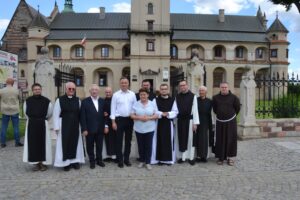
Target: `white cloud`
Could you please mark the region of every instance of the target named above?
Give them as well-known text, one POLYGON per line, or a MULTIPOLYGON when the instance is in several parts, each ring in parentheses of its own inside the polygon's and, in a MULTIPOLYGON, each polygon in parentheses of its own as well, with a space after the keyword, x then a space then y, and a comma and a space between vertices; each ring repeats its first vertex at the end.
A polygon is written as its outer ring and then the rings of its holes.
POLYGON ((243 8, 244 9, 248 7, 248 2, 244 0, 213 0, 215 1, 209 0, 184 0, 187 2, 195 4, 193 5, 195 13, 209 14, 216 13, 217 13, 219 9, 225 9, 225 13, 235 14, 240 12, 243 8))
POLYGON ((260 5, 262 13, 266 13, 266 16, 271 24, 274 20, 278 11, 279 15, 279 18, 284 24, 290 32, 300 32, 300 16, 298 10, 294 4, 291 9, 287 12, 285 7, 281 5, 276 5, 271 2, 267 0, 210 0, 183 0, 193 4, 194 10, 195 13, 210 14, 217 14, 219 9, 225 9, 225 14, 240 14, 244 10, 251 8, 257 10, 260 5))
POLYGON ((100 9, 95 7, 94 8, 90 8, 88 9, 88 13, 100 13, 100 9))
POLYGON ((9 19, 0 19, 0 30, 2 31, 6 30, 7 27, 10 21, 9 19))
POLYGON ((261 7, 262 12, 265 12, 268 20, 272 23, 273 21, 276 17, 276 13, 278 12, 278 15, 281 22, 283 22, 283 23, 290 32, 300 32, 300 25, 299 20, 300 22, 300 16, 296 6, 293 5, 291 9, 288 11, 286 11, 286 9, 284 6, 280 5, 275 5, 272 3, 268 1, 263 1, 259 4, 257 5, 256 2, 261 0, 248 0, 254 4, 254 6, 259 6, 261 7))
POLYGON ((125 13, 124 12, 126 13, 131 11, 131 6, 130 4, 125 2, 120 2, 122 3, 117 3, 113 5, 113 12, 121 12, 125 13))

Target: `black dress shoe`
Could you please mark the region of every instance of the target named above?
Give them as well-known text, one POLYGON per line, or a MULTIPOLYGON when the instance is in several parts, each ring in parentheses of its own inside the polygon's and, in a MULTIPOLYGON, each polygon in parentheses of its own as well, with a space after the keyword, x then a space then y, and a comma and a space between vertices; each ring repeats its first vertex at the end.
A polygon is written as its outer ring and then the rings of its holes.
POLYGON ((1 148, 5 148, 7 145, 5 144, 1 144, 1 148))
POLYGON ((201 158, 198 157, 194 160, 197 162, 201 162, 201 158))
POLYGON ((70 171, 70 165, 63 167, 63 170, 66 171, 70 171))
POLYGON ((181 159, 180 158, 177 162, 177 163, 182 164, 184 161, 181 159))
POLYGON ((71 164, 72 168, 74 168, 76 170, 80 169, 80 167, 79 163, 75 163, 71 164))
POLYGON ((188 161, 190 165, 195 165, 195 160, 190 160, 188 161))
POLYGON ((15 147, 22 147, 24 145, 20 142, 19 142, 15 144, 15 147))
POLYGON ((124 164, 122 163, 118 163, 118 167, 121 168, 125 167, 124 166, 124 164))
POLYGON ((205 158, 201 158, 200 161, 204 163, 208 162, 207 161, 207 159, 205 158))
POLYGON ((95 163, 93 162, 91 163, 90 164, 90 169, 95 169, 95 163))
POLYGON ((128 161, 124 161, 124 164, 128 167, 132 166, 132 164, 128 161))
POLYGON ((101 167, 105 167, 105 164, 101 161, 97 161, 97 165, 101 167))

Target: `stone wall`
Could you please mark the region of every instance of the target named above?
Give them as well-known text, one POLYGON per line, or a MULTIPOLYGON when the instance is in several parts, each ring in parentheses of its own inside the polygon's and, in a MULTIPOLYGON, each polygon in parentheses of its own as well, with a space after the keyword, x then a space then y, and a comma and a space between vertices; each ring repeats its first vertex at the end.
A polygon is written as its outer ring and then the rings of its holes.
POLYGON ((300 135, 300 119, 295 118, 292 118, 288 119, 265 119, 257 120, 257 124, 260 126, 261 137, 263 138, 278 137, 299 137, 300 135))

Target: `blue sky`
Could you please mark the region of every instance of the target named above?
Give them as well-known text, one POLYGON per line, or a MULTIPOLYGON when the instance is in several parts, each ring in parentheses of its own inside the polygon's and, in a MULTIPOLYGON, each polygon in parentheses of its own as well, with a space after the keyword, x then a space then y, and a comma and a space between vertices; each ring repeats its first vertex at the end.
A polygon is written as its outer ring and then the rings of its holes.
MULTIPOLYGON (((256 15, 257 10, 260 5, 262 12, 265 12, 268 20, 268 25, 269 27, 276 17, 276 11, 278 11, 279 18, 287 28, 290 31, 288 37, 289 42, 291 43, 289 47, 289 60, 290 64, 289 68, 289 72, 294 71, 300 75, 300 15, 294 5, 289 12, 286 12, 284 7, 278 5, 274 5, 267 0, 171 0, 171 13, 190 13, 213 14, 217 14, 219 9, 225 9, 225 14, 238 15, 248 15, 252 16, 256 15)), ((106 8, 106 12, 130 12, 130 0, 73 0, 73 3, 75 12, 97 12, 97 10, 100 6, 104 6, 106 8)), ((0 9, 0 37, 1 39, 11 18, 20 0, 0 0, 1 4, 0 9)), ((40 6, 40 12, 47 16, 50 14, 53 8, 55 0, 26 0, 26 2, 36 9, 40 6)), ((63 10, 65 0, 57 0, 58 5, 60 10, 63 10)))

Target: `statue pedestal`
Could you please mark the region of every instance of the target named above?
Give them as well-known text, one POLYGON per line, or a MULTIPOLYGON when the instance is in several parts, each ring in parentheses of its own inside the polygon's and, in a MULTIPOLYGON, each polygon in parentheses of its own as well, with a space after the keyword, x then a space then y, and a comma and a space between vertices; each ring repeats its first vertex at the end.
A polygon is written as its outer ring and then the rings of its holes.
POLYGON ((238 127, 238 138, 242 140, 252 139, 261 138, 260 127, 261 126, 255 125, 245 125, 239 124, 238 127))
POLYGON ((260 138, 261 137, 260 128, 257 124, 256 122, 255 111, 255 92, 256 84, 254 80, 254 77, 252 73, 249 68, 244 69, 246 70, 243 76, 242 75, 242 80, 240 86, 240 99, 241 104, 240 119, 240 123, 238 126, 238 137, 243 140, 246 139, 260 138))

